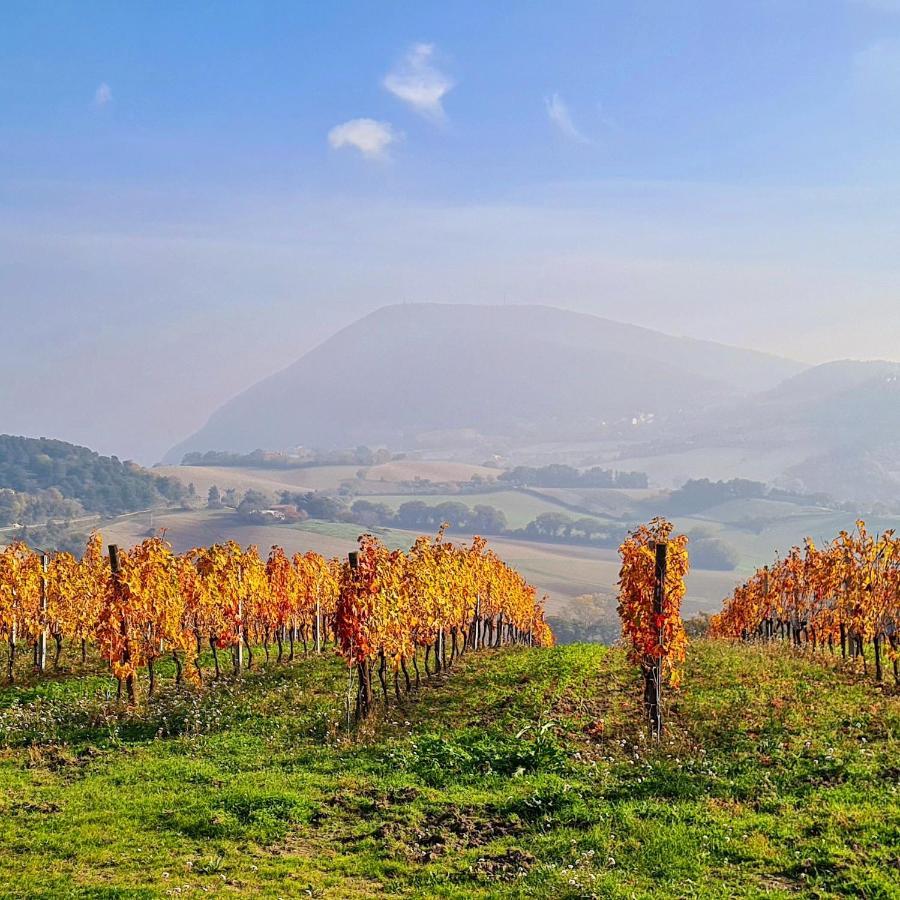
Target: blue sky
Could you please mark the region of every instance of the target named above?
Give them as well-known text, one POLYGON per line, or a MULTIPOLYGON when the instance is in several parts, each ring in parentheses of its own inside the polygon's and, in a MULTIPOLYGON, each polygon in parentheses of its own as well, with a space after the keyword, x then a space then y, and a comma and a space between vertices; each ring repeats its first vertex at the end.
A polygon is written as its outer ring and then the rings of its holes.
POLYGON ((757 0, 753 2, 636 2, 505 3, 4 3, 0 12, 0 306, 15 343, 0 357, 0 430, 53 434, 150 462, 205 419, 215 406, 372 308, 394 301, 544 302, 683 333, 820 361, 840 357, 900 357, 900 0, 757 0))

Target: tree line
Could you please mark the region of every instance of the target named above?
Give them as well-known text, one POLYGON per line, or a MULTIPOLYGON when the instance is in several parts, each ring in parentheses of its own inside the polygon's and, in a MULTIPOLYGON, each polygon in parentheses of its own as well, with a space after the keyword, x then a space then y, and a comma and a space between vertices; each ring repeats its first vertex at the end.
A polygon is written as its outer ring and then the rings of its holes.
POLYGON ((244 454, 227 451, 190 452, 184 455, 181 462, 182 466, 253 467, 258 468, 297 468, 333 465, 346 465, 373 466, 403 458, 405 454, 396 454, 385 448, 372 449, 364 444, 353 449, 339 450, 313 450, 288 453, 258 449, 244 454))

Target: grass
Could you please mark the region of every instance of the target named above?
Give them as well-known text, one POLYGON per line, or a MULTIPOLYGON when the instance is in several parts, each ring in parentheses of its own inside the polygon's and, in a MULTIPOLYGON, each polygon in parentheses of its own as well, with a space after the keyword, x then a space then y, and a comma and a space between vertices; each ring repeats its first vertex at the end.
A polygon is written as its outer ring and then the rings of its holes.
POLYGON ((639 724, 636 677, 620 651, 581 645, 542 650, 491 651, 465 657, 449 678, 436 678, 399 708, 392 706, 349 735, 344 723, 345 668, 331 655, 249 673, 241 681, 225 680, 202 695, 168 688, 152 703, 124 716, 108 698, 113 683, 103 674, 78 673, 2 690, 0 698, 0 891, 6 897, 141 897, 245 894, 326 897, 900 897, 899 703, 897 693, 788 652, 700 642, 691 646, 683 690, 670 696, 668 734, 659 747, 648 743, 639 724))
POLYGON ((488 505, 501 510, 505 514, 509 528, 523 528, 539 515, 549 512, 567 514, 577 519, 578 513, 569 513, 557 503, 515 490, 501 490, 482 493, 430 495, 386 494, 367 494, 364 499, 385 504, 395 511, 404 503, 412 501, 422 501, 432 507, 444 502, 460 502, 471 508, 477 505, 488 505))

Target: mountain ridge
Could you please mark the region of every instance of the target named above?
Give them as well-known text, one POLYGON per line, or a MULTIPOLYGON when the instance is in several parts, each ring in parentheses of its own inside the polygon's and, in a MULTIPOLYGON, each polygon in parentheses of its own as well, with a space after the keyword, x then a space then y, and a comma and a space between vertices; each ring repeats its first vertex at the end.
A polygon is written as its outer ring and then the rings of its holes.
POLYGON ((166 453, 165 461, 178 462, 190 450, 226 450, 281 449, 291 446, 351 446, 358 443, 414 442, 418 435, 435 430, 467 430, 513 440, 585 432, 643 413, 684 412, 767 389, 806 369, 803 364, 769 354, 692 338, 673 336, 639 326, 543 305, 424 304, 386 305, 347 326, 284 369, 252 385, 219 408, 202 428, 166 453), (611 383, 616 387, 599 399, 594 395, 611 383))

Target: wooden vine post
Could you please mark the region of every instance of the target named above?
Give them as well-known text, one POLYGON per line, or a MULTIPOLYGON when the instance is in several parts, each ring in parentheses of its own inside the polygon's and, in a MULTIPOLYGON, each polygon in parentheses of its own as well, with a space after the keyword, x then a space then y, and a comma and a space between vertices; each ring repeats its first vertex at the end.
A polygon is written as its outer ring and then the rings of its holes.
POLYGON ((243 668, 243 652, 244 634, 243 611, 243 573, 239 566, 237 572, 238 591, 237 604, 238 627, 236 657, 236 673, 240 675, 243 668))
POLYGON ((320 593, 317 582, 316 602, 315 607, 315 649, 317 654, 322 653, 322 639, 321 635, 322 629, 321 604, 320 593))
POLYGON ((46 552, 42 552, 40 557, 41 569, 40 612, 40 630, 38 638, 37 657, 37 670, 42 673, 46 670, 48 627, 47 617, 48 607, 48 580, 49 556, 46 552))
MULTIPOLYGON (((114 596, 120 607, 120 631, 123 643, 121 654, 121 663, 129 668, 125 678, 125 686, 129 704, 133 706, 136 702, 136 693, 133 673, 129 665, 131 661, 131 653, 127 618, 121 586, 121 571, 118 548, 117 544, 110 544, 108 547, 110 566, 114 596)), ((118 699, 121 699, 122 678, 119 678, 118 699)))
POLYGON ((664 617, 667 568, 668 546, 667 542, 657 542, 654 549, 655 557, 653 612, 659 653, 653 655, 645 669, 645 705, 652 736, 659 739, 663 731, 663 722, 661 696, 662 690, 662 661, 665 650, 664 617))
MULTIPOLYGON (((373 705, 373 697, 370 661, 366 658, 361 658, 357 664, 359 682, 358 687, 356 707, 356 719, 362 719, 368 715, 373 705)), ((359 577, 359 551, 352 551, 347 554, 351 580, 359 577)))
POLYGON ((640 669, 643 681, 643 712, 653 738, 658 739, 663 735, 662 687, 665 680, 675 688, 680 682, 682 665, 685 659, 686 637, 680 614, 680 606, 685 593, 685 577, 689 569, 686 535, 672 535, 673 525, 663 518, 656 518, 647 525, 641 525, 629 534, 619 549, 622 560, 619 581, 619 614, 630 661, 640 669))

